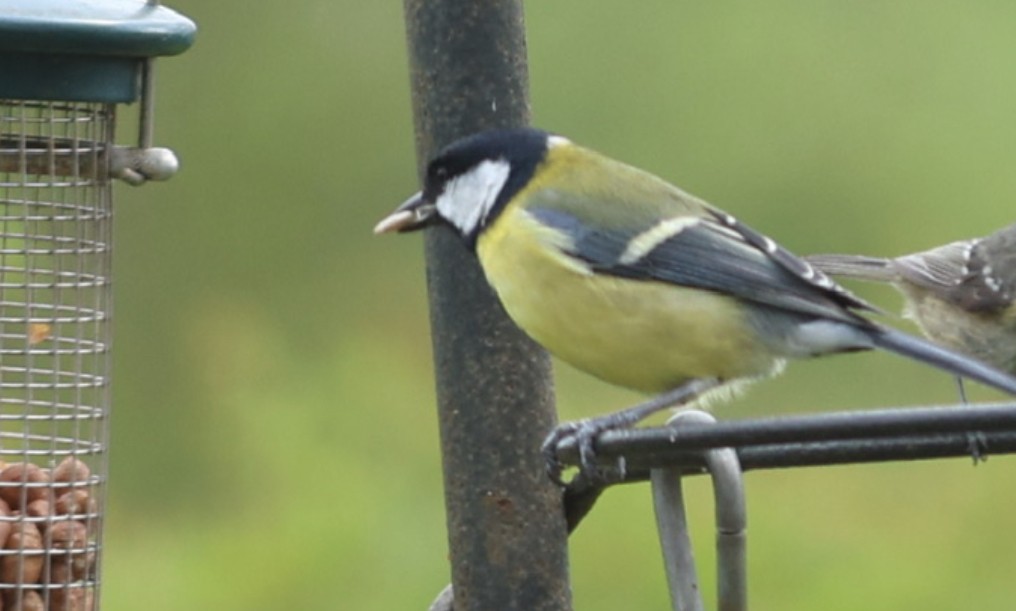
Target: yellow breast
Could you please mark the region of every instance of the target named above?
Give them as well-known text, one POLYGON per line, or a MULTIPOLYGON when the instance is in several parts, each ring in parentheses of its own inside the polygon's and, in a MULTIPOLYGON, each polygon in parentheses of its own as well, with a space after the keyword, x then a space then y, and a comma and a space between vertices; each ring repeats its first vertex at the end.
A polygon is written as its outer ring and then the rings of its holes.
POLYGON ((478 239, 477 252, 486 275, 510 316, 525 332, 559 358, 610 383, 654 394, 671 389, 694 377, 715 377, 730 379, 769 375, 783 364, 756 337, 734 299, 717 294, 651 281, 640 281, 593 274, 586 266, 559 251, 567 245, 567 236, 543 225, 518 207, 511 207, 478 239))

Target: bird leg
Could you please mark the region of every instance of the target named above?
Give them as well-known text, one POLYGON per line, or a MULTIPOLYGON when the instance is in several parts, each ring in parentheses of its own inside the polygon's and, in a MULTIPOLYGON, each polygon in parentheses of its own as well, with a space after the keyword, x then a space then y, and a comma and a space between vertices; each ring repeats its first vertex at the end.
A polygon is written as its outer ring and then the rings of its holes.
POLYGON ((966 405, 968 402, 965 387, 964 379, 960 376, 956 376, 955 378, 957 385, 960 400, 962 404, 966 405))
MULTIPOLYGON (((604 477, 596 463, 594 446, 599 435, 607 431, 629 428, 648 417, 665 409, 683 406, 695 400, 708 391, 720 386, 723 382, 716 378, 696 378, 688 381, 675 388, 629 408, 602 416, 564 423, 555 428, 544 441, 542 447, 548 473, 552 480, 561 485, 566 485, 561 477, 563 466, 558 457, 558 451, 561 445, 572 440, 578 445, 580 458, 579 465, 581 475, 591 480, 596 480, 604 477)), ((624 460, 622 456, 617 463, 623 480, 624 460)))
MULTIPOLYGON (((987 460, 987 440, 984 434, 980 432, 967 432, 967 438, 968 448, 974 465, 987 460)), ((964 381, 963 377, 957 376, 956 380, 960 399, 963 406, 968 404, 964 381)))

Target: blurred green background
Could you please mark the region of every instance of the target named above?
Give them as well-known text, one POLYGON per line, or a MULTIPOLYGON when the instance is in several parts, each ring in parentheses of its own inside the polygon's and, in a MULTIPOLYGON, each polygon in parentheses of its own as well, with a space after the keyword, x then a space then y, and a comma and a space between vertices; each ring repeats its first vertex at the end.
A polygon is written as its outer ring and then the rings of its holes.
MULTIPOLYGON (((302 0, 287 3, 178 0, 167 3, 196 20, 201 31, 192 51, 159 63, 157 143, 176 149, 184 166, 174 181, 117 191, 115 401, 104 608, 162 610, 423 609, 449 578, 420 239, 373 238, 370 228, 417 187, 401 5, 396 2, 302 0)), ((534 123, 657 173, 712 201, 800 253, 837 250, 898 254, 986 232, 1016 220, 1016 120, 1016 4, 1002 3, 787 1, 717 3, 657 0, 624 2, 561 0, 527 5, 534 123)), ((749 474, 751 600, 755 609, 891 610, 1011 609, 1016 595, 1015 462, 1001 455, 974 469, 967 459, 749 474)), ((665 585, 646 486, 611 490, 570 543, 575 607, 581 611, 667 608, 665 585)), ((719 411, 723 417, 951 402, 956 398, 951 378, 891 356, 867 354, 800 363, 719 411)), ((560 412, 567 419, 618 408, 637 398, 559 366, 560 412)), ((692 517, 706 596, 713 600, 711 497, 704 480, 691 484, 692 517)), ((892 290, 859 289, 893 311, 899 302, 892 290)), ((975 399, 999 398, 976 388, 975 399)))

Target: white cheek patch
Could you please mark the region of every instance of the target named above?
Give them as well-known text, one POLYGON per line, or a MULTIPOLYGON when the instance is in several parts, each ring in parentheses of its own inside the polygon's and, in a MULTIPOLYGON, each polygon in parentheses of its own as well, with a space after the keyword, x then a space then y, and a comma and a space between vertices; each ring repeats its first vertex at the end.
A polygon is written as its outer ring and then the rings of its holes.
POLYGON ((441 195, 437 198, 436 205, 439 214, 455 226, 464 234, 469 234, 484 223, 509 176, 511 168, 509 162, 503 159, 483 161, 467 172, 448 181, 441 195))

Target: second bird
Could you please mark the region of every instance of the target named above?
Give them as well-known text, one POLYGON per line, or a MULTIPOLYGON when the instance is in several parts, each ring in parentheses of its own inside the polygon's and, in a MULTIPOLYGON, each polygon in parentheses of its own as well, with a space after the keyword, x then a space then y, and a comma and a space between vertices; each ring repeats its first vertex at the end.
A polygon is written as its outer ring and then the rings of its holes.
POLYGON ((826 273, 872 281, 892 283, 905 298, 904 315, 914 320, 930 339, 1008 372, 1016 373, 1016 223, 984 237, 954 242, 935 248, 895 258, 883 258, 838 254, 809 256, 806 260, 826 273))

